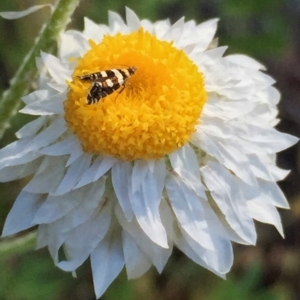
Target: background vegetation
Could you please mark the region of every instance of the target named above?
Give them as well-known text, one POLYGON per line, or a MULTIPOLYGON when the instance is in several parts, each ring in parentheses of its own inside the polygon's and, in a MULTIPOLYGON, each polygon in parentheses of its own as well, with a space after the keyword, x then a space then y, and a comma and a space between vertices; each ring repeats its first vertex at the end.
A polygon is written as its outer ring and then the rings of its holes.
MULTIPOLYGON (((281 211, 286 237, 283 241, 273 227, 257 223, 259 239, 256 247, 235 246, 235 262, 232 270, 225 281, 196 265, 178 251, 174 252, 161 276, 153 268, 145 276, 133 281, 127 281, 124 270, 101 299, 106 300, 133 300, 137 299, 150 300, 154 299, 191 300, 207 299, 211 300, 236 299, 273 300, 300 299, 300 237, 298 229, 300 225, 300 181, 298 161, 299 149, 297 146, 279 155, 278 162, 281 167, 293 171, 281 185, 291 204, 291 211, 281 211)), ((218 34, 220 45, 229 45, 228 53, 243 53, 254 57, 266 65, 270 74, 277 80, 277 87, 282 91, 282 101, 280 105, 280 114, 282 121, 279 125, 279 130, 292 133, 299 136, 300 104, 300 0, 294 0, 170 0, 101 0, 87 0, 81 2, 73 17, 70 28, 82 29, 84 15, 98 23, 107 23, 107 10, 113 10, 124 16, 125 5, 134 10, 140 17, 152 20, 169 18, 173 23, 182 16, 186 16, 186 20, 194 19, 199 22, 215 17, 220 17, 218 34)), ((95 299, 89 262, 85 263, 79 270, 76 279, 69 274, 55 268, 46 249, 0 257, 0 299, 7 300, 67 299, 90 300, 95 299)), ((49 18, 50 10, 46 8, 36 13, 16 21, 0 20, 0 92, 9 87, 9 82, 31 46, 42 25, 49 18)), ((0 228, 2 228, 6 217, 19 191, 26 184, 24 180, 0 185, 0 228)), ((46 1, 30 0, 15 1, 1 0, 0 11, 22 10, 32 5, 46 3, 46 1)), ((17 115, 12 122, 12 126, 0 143, 0 148, 15 139, 14 132, 28 121, 28 116, 17 115)))

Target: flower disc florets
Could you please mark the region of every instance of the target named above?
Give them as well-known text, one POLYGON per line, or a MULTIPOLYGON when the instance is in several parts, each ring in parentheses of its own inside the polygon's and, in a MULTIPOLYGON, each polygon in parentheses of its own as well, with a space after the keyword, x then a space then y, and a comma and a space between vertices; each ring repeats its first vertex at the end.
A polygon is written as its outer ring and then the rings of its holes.
POLYGON ((119 34, 112 36, 105 36, 99 45, 90 40, 91 48, 79 61, 74 71, 73 77, 65 106, 65 118, 70 128, 79 138, 85 152, 96 154, 106 154, 128 160, 140 159, 159 158, 177 149, 187 142, 194 131, 203 106, 206 100, 203 77, 196 66, 187 56, 184 51, 175 48, 171 43, 159 40, 154 36, 142 29, 127 35, 119 34), (137 70, 135 74, 129 78, 123 91, 117 91, 102 99, 96 104, 88 105, 86 100, 92 83, 80 81, 79 76, 114 68, 125 68, 133 65, 137 70))

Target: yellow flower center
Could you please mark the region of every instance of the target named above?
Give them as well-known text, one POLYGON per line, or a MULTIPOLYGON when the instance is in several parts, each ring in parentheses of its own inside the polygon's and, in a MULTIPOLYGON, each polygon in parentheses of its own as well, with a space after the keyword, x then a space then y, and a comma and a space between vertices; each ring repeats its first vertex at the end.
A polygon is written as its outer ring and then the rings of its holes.
POLYGON ((202 74, 197 67, 187 56, 185 52, 174 47, 171 43, 159 40, 151 34, 141 29, 127 35, 119 34, 112 36, 105 36, 99 45, 90 40, 91 48, 78 62, 73 74, 73 81, 69 83, 68 97, 64 104, 65 108, 65 118, 69 127, 78 137, 85 152, 93 154, 105 154, 128 160, 160 158, 187 143, 197 124, 204 104, 207 98, 202 74), (82 80, 79 76, 85 75, 109 69, 124 69, 135 66, 136 72, 126 82, 123 90, 121 88, 104 97, 94 104, 87 104, 87 98, 94 81, 82 80))

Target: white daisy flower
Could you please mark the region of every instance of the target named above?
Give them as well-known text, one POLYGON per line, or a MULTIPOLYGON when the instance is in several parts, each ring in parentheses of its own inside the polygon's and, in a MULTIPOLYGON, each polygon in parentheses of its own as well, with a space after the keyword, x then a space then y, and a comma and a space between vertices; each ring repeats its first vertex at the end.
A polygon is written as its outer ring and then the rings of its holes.
POLYGON ((5 182, 32 175, 31 179, 21 192, 7 218, 3 231, 4 237, 38 225, 37 249, 47 246, 56 265, 66 271, 74 271, 90 257, 96 296, 100 297, 125 265, 129 279, 139 277, 154 265, 158 272, 162 271, 175 246, 198 264, 223 277, 230 269, 233 261, 232 242, 254 245, 256 241, 255 220, 274 225, 283 236, 283 229, 276 207, 288 208, 288 203, 276 183, 287 175, 287 171, 279 169, 275 163, 275 153, 297 143, 297 138, 275 130, 279 92, 272 86, 274 80, 262 72, 264 66, 245 55, 223 56, 227 47, 216 47, 213 39, 217 26, 217 18, 198 25, 193 21, 184 22, 183 18, 171 26, 167 20, 152 23, 147 20, 140 20, 130 9, 126 9, 126 24, 117 13, 109 12, 109 26, 98 25, 86 18, 84 32, 72 30, 63 33, 60 38, 57 57, 43 52, 37 60, 40 76, 37 90, 22 99, 26 105, 20 112, 39 116, 16 133, 18 140, 0 151, 0 181, 5 182), (63 248, 66 258, 59 261, 58 251, 63 248))

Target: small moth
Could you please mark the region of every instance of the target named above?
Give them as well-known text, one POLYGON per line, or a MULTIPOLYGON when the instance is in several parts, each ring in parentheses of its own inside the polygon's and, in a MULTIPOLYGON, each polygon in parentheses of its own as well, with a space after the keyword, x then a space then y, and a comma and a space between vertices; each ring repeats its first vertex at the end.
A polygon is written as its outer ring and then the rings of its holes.
POLYGON ((125 82, 136 72, 137 68, 132 66, 127 68, 119 69, 111 69, 93 73, 81 76, 78 76, 80 80, 84 81, 88 81, 92 83, 90 90, 87 97, 87 104, 92 104, 97 103, 103 98, 111 94, 115 91, 122 87, 122 92, 125 87, 125 82))

